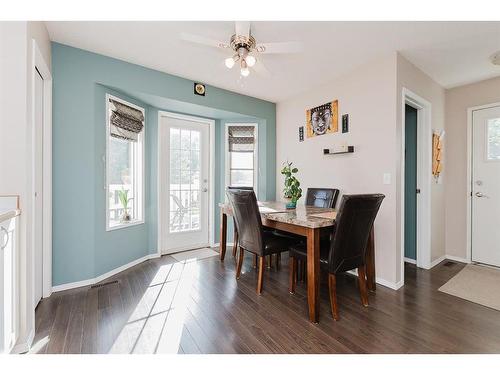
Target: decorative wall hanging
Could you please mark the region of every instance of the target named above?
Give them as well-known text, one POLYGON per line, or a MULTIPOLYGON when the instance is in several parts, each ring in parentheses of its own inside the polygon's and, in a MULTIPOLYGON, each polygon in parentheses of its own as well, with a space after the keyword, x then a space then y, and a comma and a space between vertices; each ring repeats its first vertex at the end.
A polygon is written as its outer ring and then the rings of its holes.
POLYGON ((305 141, 304 140, 304 126, 300 126, 299 129, 299 142, 305 141))
POLYGON ((194 94, 202 96, 205 96, 206 90, 206 88, 204 84, 198 83, 194 83, 194 94))
POLYGON ((329 103, 324 104, 306 111, 306 122, 307 136, 308 138, 329 133, 334 133, 338 131, 338 101, 336 100, 329 103))
POLYGON ((349 116, 348 114, 344 114, 342 117, 342 133, 347 133, 349 130, 349 116))
POLYGON ((442 158, 443 144, 444 130, 440 131, 434 131, 432 137, 432 173, 437 182, 439 179, 440 174, 442 170, 442 161, 441 163, 442 158))

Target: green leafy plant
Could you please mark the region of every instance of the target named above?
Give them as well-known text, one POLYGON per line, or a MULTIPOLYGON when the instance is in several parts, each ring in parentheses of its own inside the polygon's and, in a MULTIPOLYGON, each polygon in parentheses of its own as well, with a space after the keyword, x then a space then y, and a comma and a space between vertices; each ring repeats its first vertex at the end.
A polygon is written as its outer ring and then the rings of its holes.
POLYGON ((128 197, 128 190, 126 190, 122 188, 122 189, 117 191, 118 197, 122 206, 124 210, 124 213, 123 218, 125 219, 129 219, 128 211, 128 207, 129 203, 134 199, 128 197))
POLYGON ((292 162, 287 162, 284 163, 281 173, 285 176, 284 188, 283 191, 285 198, 290 199, 291 202, 295 204, 302 195, 302 191, 299 180, 293 175, 298 173, 298 169, 294 167, 292 169, 292 162))

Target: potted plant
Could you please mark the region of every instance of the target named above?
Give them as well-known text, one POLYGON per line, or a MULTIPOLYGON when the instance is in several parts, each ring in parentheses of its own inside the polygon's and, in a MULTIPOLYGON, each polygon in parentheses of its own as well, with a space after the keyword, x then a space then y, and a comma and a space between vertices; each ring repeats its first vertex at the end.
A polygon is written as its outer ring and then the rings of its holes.
POLYGON ((285 177, 283 193, 284 193, 284 197, 287 201, 286 208, 288 209, 292 209, 296 208, 296 204, 298 200, 302 195, 302 190, 300 187, 300 183, 298 179, 293 175, 298 172, 298 168, 292 168, 292 162, 285 162, 281 172, 285 177))
POLYGON ((122 186, 122 189, 117 191, 118 197, 122 206, 124 211, 122 215, 121 220, 123 222, 128 222, 131 220, 131 216, 128 211, 128 205, 131 200, 133 200, 133 198, 128 198, 128 190, 125 190, 122 186))

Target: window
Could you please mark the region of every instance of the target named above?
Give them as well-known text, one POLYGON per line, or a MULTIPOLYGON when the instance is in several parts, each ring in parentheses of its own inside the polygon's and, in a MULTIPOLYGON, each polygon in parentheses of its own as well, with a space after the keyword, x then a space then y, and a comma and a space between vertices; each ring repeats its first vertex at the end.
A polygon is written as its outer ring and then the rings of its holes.
POLYGON ((257 157, 257 124, 226 124, 226 135, 225 140, 227 153, 226 154, 226 186, 245 187, 257 187, 258 166, 257 157))
POLYGON ((144 223, 144 126, 145 120, 144 109, 108 94, 106 100, 106 136, 107 140, 106 161, 106 229, 111 230, 133 225, 144 223))
POLYGON ((487 127, 487 160, 500 160, 500 118, 497 118, 488 120, 487 127))

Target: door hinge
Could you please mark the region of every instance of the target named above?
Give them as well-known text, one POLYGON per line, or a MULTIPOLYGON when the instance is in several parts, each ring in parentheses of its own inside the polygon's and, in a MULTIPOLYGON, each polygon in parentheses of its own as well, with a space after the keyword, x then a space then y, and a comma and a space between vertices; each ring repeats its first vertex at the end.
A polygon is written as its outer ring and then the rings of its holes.
POLYGON ((421 192, 419 188, 416 189, 416 194, 420 194, 420 192, 421 192))

